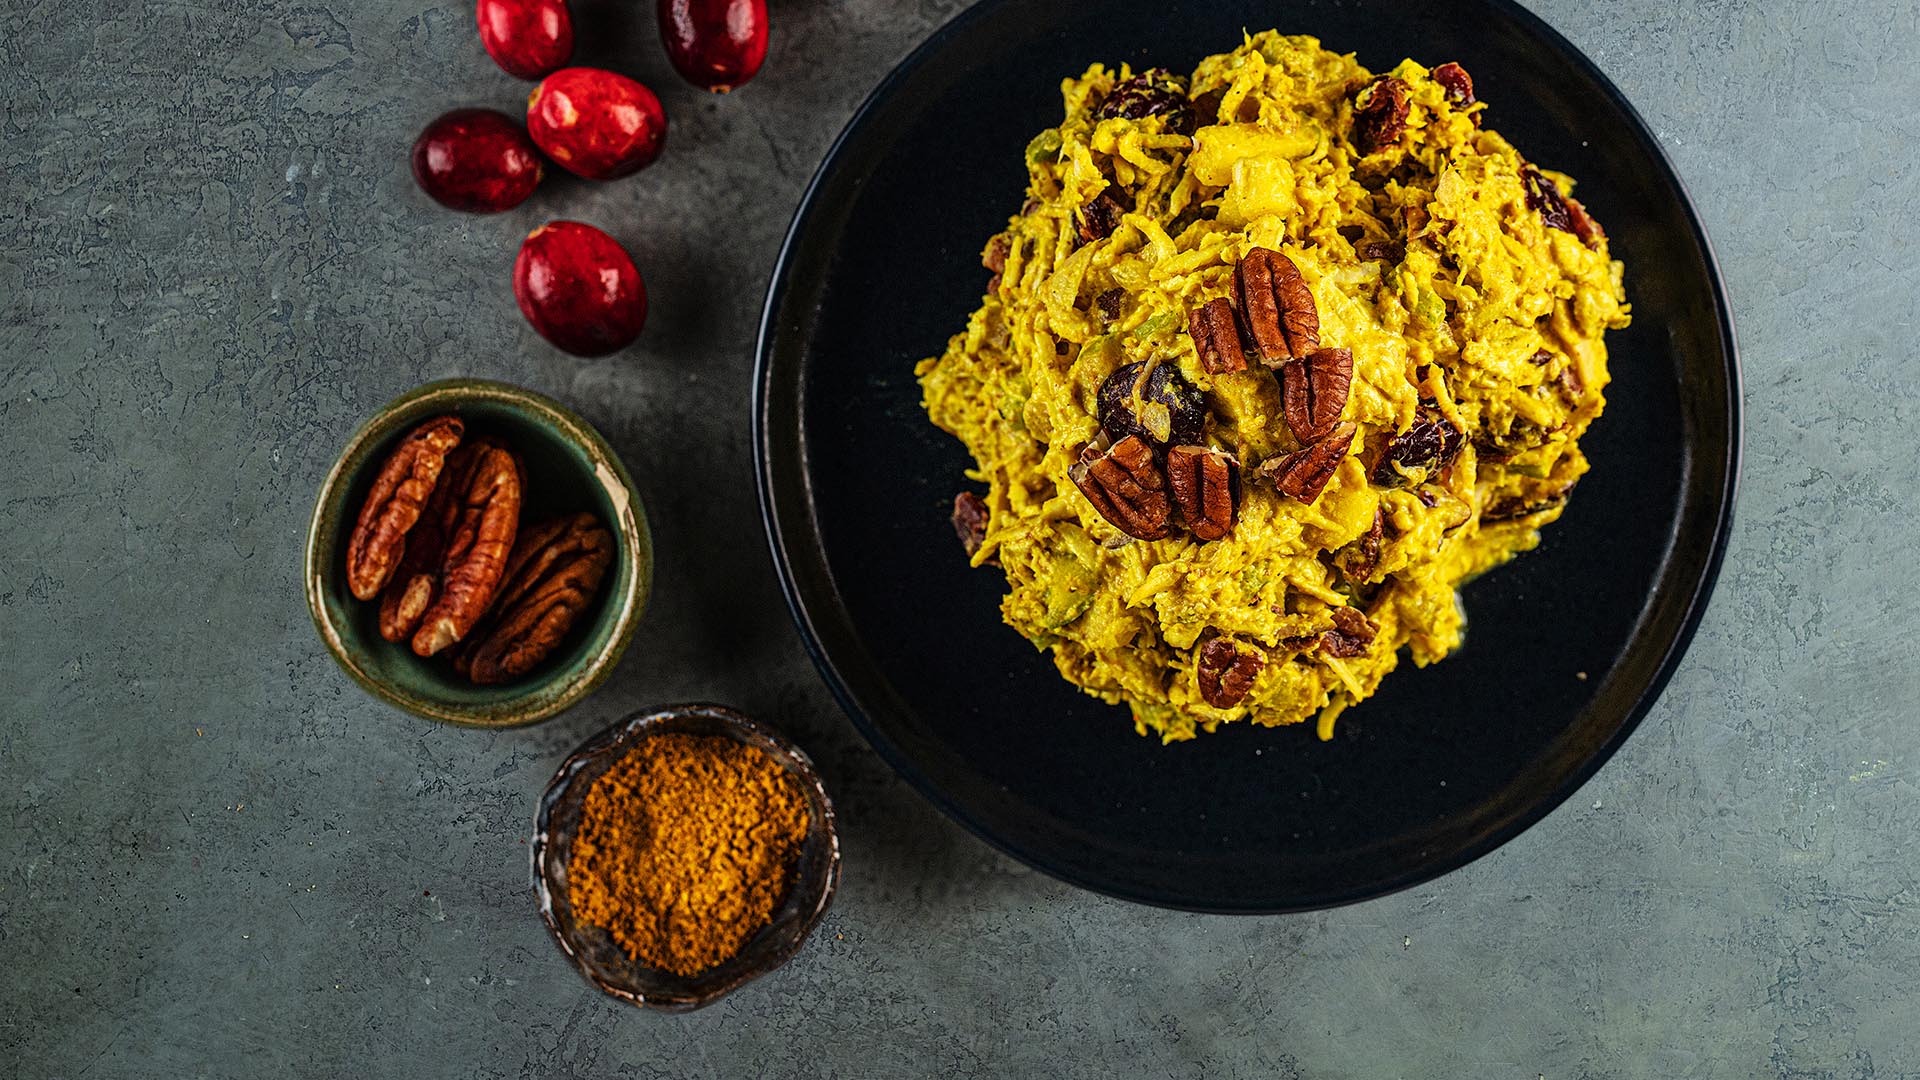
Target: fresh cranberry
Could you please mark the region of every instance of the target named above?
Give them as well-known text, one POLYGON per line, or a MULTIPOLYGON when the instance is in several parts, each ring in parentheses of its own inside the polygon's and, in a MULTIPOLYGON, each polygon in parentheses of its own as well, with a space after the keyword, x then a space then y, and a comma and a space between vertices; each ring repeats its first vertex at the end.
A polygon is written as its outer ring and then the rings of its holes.
POLYGON ((616 73, 594 68, 570 67, 548 75, 530 95, 528 107, 528 130, 535 143, 561 166, 587 179, 608 180, 628 175, 650 164, 660 153, 666 134, 667 119, 658 98, 644 85, 616 73))
POLYGON ((538 152, 525 131, 509 117, 492 109, 465 108, 448 112, 430 123, 415 142, 411 155, 413 174, 422 190, 443 205, 456 210, 478 213, 495 213, 513 208, 529 197, 542 179, 543 167, 538 152))
POLYGON ((565 65, 571 56, 573 48, 573 29, 566 0, 476 0, 476 19, 483 47, 499 66, 509 74, 524 79, 539 79, 565 65))
POLYGON ((642 330, 647 312, 646 292, 638 269, 618 242, 594 226, 563 220, 551 222, 530 233, 522 245, 514 267, 514 292, 521 311, 538 333, 560 349, 579 356, 601 356, 630 345, 642 330))
POLYGON ((768 44, 768 18, 765 0, 657 0, 657 10, 663 42, 673 66, 688 82, 713 92, 724 93, 750 80, 763 64, 768 44))

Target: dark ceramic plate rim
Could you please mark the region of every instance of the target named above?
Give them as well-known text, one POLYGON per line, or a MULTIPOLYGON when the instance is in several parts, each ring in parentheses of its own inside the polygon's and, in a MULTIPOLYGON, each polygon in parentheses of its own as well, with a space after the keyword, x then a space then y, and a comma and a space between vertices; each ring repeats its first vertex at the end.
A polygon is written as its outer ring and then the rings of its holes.
MULTIPOLYGON (((752 398, 755 470, 762 519, 787 605, 808 652, 839 704, 879 755, 943 813, 998 850, 1035 869, 1080 888, 1127 901, 1171 909, 1226 914, 1281 914, 1337 907, 1395 893, 1449 873, 1499 848, 1562 804, 1612 757, 1657 701, 1694 636, 1720 571, 1732 526, 1742 452, 1741 379, 1736 333, 1717 257, 1691 196, 1665 151, 1631 102, 1585 54, 1545 21, 1511 0, 1486 0, 1594 80, 1625 118, 1677 201, 1699 249, 1715 309, 1719 344, 1727 366, 1725 467, 1717 478, 1719 494, 1709 552, 1688 596, 1684 613, 1652 676, 1603 745, 1562 778, 1547 795, 1479 839, 1409 871, 1362 888, 1333 893, 1305 902, 1211 904, 1176 901, 1065 870, 984 828, 965 807, 944 792, 880 730, 857 699, 835 660, 825 650, 792 565, 800 549, 817 548, 818 533, 803 478, 784 512, 814 526, 795 539, 782 528, 783 507, 772 444, 775 422, 771 412, 781 314, 798 250, 818 209, 818 198, 837 167, 844 149, 879 107, 911 73, 966 26, 1018 0, 981 0, 941 26, 890 71, 856 110, 825 155, 802 196, 773 268, 757 337, 752 398)), ((787 419, 799 444, 798 415, 787 419)))

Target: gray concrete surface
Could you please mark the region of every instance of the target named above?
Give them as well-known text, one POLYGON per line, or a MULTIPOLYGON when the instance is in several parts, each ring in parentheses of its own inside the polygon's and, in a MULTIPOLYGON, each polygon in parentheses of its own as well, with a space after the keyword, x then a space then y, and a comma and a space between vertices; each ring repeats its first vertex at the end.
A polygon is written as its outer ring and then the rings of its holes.
POLYGON ((1079 893, 1012 865, 946 822, 873 758, 818 684, 779 603, 751 495, 746 409, 751 332, 778 236, 810 171, 865 89, 960 1, 776 2, 776 60, 734 99, 701 97, 666 71, 643 3, 624 21, 584 4, 632 69, 663 90, 675 124, 667 156, 638 179, 605 187, 556 182, 511 216, 479 220, 436 211, 412 187, 404 151, 423 122, 453 104, 515 105, 525 88, 490 67, 472 37, 470 4, 0 0, 0 1075, 31 1077, 753 1077, 982 1076, 1878 1078, 1920 1076, 1917 673, 1915 259, 1920 200, 1920 27, 1908 0, 1535 5, 1625 88, 1678 161, 1720 246, 1744 341, 1749 411, 1745 495, 1724 578, 1692 651, 1645 727, 1577 798, 1494 856, 1414 892, 1321 915, 1239 920, 1148 911, 1079 893), (484 735, 408 719, 360 694, 318 647, 299 598, 299 549, 313 491, 347 432, 375 406, 419 381, 459 373, 514 379, 576 403, 619 445, 653 510, 662 554, 657 599, 630 657, 590 704, 533 731, 484 735), (718 698, 786 725, 819 757, 846 814, 847 878, 821 934, 788 968, 710 1011, 682 1018, 637 1014, 586 989, 547 941, 528 897, 524 840, 536 792, 570 746, 633 706, 718 698), (642 345, 614 359, 578 363, 541 345, 512 308, 507 271, 519 235, 561 213, 613 225, 646 270, 656 306, 642 345))

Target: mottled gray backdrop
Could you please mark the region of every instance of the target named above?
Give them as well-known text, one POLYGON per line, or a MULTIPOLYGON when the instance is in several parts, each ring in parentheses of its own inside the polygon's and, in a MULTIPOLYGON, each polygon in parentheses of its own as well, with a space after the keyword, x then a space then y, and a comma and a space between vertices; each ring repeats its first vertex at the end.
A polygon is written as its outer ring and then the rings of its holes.
POLYGON ((821 689, 781 605, 754 510, 747 419, 751 336, 778 240, 809 173, 867 88, 961 0, 775 0, 773 61, 756 83, 723 100, 688 89, 665 66, 644 0, 581 0, 590 60, 612 58, 662 91, 674 126, 660 163, 621 184, 550 183, 522 209, 488 220, 439 211, 413 188, 405 151, 423 122, 455 104, 516 107, 527 87, 492 68, 476 43, 469 2, 0 0, 0 1074, 28 1077, 842 1077, 948 1075, 1468 1078, 1920 1077, 1916 611, 1916 218, 1920 218, 1920 30, 1911 1, 1535 3, 1635 100, 1691 185, 1722 255, 1745 349, 1748 414, 1745 489, 1724 576, 1692 651, 1640 733, 1576 798, 1500 852, 1424 888, 1330 913, 1258 920, 1189 916, 1107 902, 1022 870, 948 823, 878 763, 821 689), (656 599, 619 673, 589 704, 532 731, 485 734, 411 720, 360 693, 317 645, 300 597, 299 551, 314 489, 348 432, 383 401, 421 381, 456 374, 504 377, 581 408, 624 453, 654 517, 660 559, 656 599), (632 707, 718 698, 786 726, 817 756, 845 813, 846 873, 840 899, 811 945, 787 968, 705 1013, 644 1015, 595 995, 560 958, 532 910, 524 842, 536 793, 569 747, 632 707), (523 232, 561 214, 602 223, 631 247, 653 292, 653 321, 635 350, 589 363, 555 354, 525 328, 511 301, 508 266, 523 232))

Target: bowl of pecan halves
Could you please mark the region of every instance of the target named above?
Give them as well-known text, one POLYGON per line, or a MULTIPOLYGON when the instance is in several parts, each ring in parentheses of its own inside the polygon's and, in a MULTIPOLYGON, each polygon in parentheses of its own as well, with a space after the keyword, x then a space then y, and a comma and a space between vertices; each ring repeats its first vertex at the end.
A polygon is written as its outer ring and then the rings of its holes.
POLYGON ((459 378, 425 385, 387 404, 355 434, 320 489, 307 540, 304 587, 315 626, 334 659, 364 688, 400 708, 430 718, 472 726, 511 727, 546 719, 583 699, 606 678, 629 642, 648 594, 652 568, 651 542, 642 506, 624 465, 598 432, 572 411, 547 397, 504 383, 459 378))

